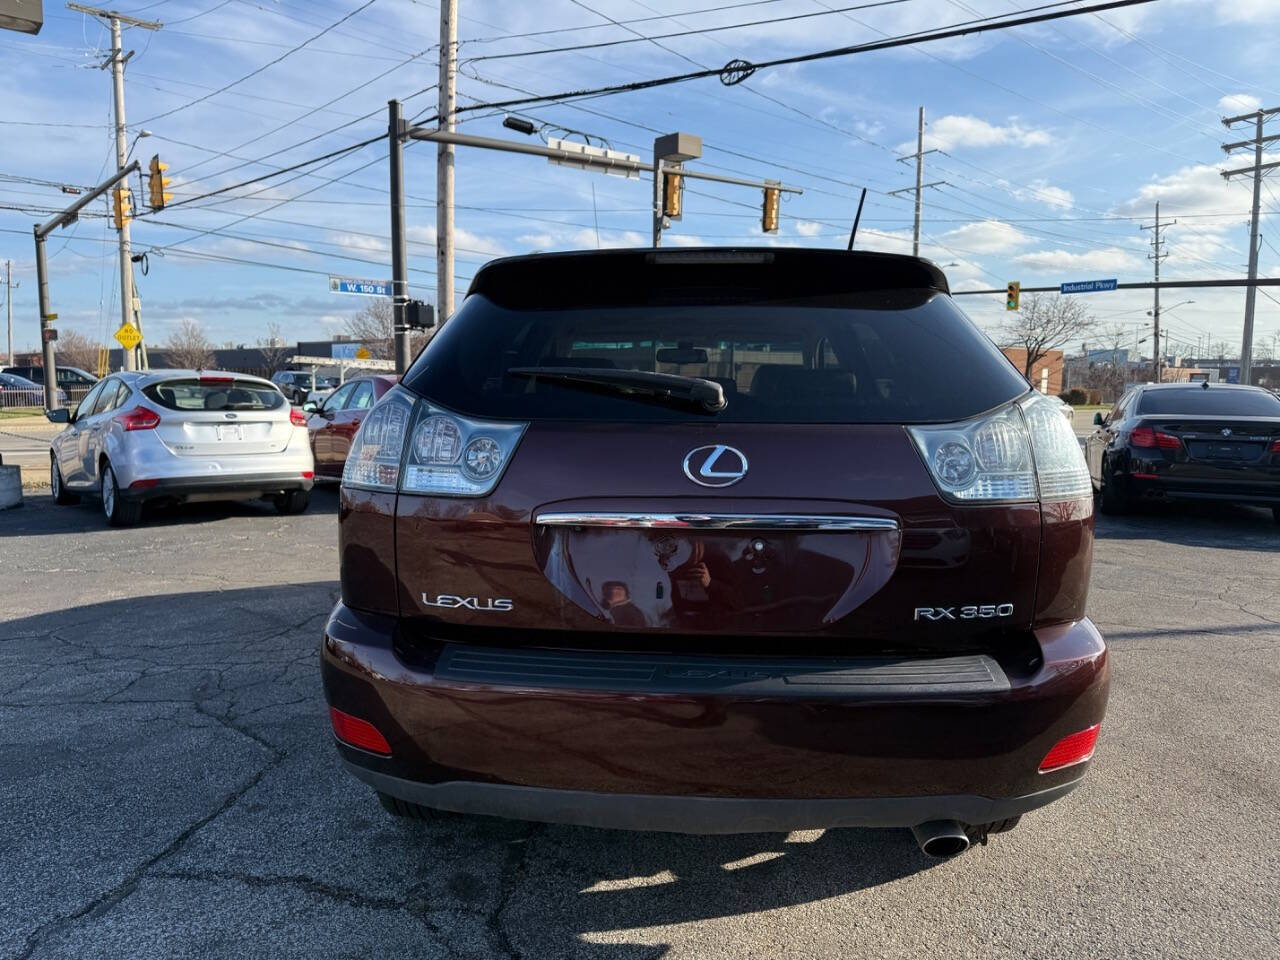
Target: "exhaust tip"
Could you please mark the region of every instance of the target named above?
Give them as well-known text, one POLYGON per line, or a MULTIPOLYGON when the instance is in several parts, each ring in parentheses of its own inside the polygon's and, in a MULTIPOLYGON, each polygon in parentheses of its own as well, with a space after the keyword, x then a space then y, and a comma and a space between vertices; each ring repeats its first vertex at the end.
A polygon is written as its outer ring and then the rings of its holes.
POLYGON ((928 822, 912 827, 913 834, 922 853, 928 856, 940 859, 949 859, 966 851, 970 845, 970 841, 963 825, 953 819, 928 822))

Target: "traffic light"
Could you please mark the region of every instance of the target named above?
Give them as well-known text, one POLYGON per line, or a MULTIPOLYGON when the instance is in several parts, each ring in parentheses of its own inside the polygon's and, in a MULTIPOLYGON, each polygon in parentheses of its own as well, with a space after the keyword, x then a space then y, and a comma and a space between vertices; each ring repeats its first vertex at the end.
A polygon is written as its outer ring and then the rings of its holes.
POLYGON ((682 208, 683 178, 680 173, 664 173, 663 215, 669 219, 677 220, 681 218, 682 208))
POLYGON ((1007 290, 1006 309, 1009 311, 1015 311, 1019 309, 1020 289, 1020 282, 1012 281, 1007 284, 1007 290))
POLYGON ((113 220, 115 228, 119 230, 132 219, 131 192, 127 187, 117 186, 113 191, 113 220))
POLYGON ((762 215, 762 230, 766 233, 776 233, 779 228, 780 206, 780 190, 776 187, 765 187, 764 192, 764 197, 762 215))
POLYGON ((405 325, 411 329, 428 329, 435 326, 434 306, 418 300, 410 300, 405 305, 405 325))
POLYGON ((168 164, 162 163, 157 154, 152 157, 150 164, 150 171, 148 180, 149 190, 149 205, 153 211, 160 210, 172 199, 172 194, 165 192, 172 180, 163 176, 163 172, 168 169, 168 164))

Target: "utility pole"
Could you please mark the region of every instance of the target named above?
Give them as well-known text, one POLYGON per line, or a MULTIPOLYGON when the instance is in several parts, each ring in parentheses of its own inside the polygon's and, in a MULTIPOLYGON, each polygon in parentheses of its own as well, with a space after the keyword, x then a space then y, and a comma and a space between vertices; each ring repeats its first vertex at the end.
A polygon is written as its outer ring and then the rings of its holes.
MULTIPOLYGON (((946 181, 936 181, 927 184, 923 182, 923 159, 926 154, 939 152, 935 149, 923 150, 923 138, 925 126, 925 108, 921 106, 918 113, 917 152, 905 157, 898 158, 899 162, 905 162, 914 159, 916 163, 916 181, 914 189, 914 211, 913 244, 912 250, 913 256, 919 256, 921 229, 923 189, 943 185, 946 181)), ((911 187, 899 190, 890 191, 888 195, 892 196, 911 191, 911 187)))
POLYGON ((404 204, 403 151, 405 126, 401 111, 401 101, 391 100, 388 104, 390 159, 391 238, 393 323, 396 372, 403 375, 410 363, 411 340, 406 320, 406 305, 408 300, 407 277, 407 257, 404 204))
POLYGON ((1249 167, 1223 171, 1222 176, 1229 181, 1232 176, 1252 172, 1254 180, 1253 186, 1248 275, 1250 283, 1246 290, 1246 300, 1240 366, 1240 383, 1247 384, 1251 383, 1253 334, 1256 298, 1256 284, 1259 248, 1259 231, 1260 197, 1263 172, 1280 167, 1280 163, 1263 164, 1263 145, 1280 139, 1280 135, 1264 136, 1263 131, 1264 122, 1270 116, 1280 113, 1280 108, 1258 109, 1253 113, 1222 119, 1223 126, 1230 128, 1237 122, 1253 121, 1255 128, 1254 139, 1222 145, 1224 152, 1230 154, 1233 150, 1249 146, 1254 147, 1254 164, 1249 167))
POLYGON ((12 260, 6 260, 6 291, 8 366, 14 366, 16 362, 13 344, 13 324, 12 303, 13 289, 20 285, 12 281, 12 260))
MULTIPOLYGON (((442 141, 437 146, 437 316, 440 323, 445 322, 454 312, 454 203, 455 157, 454 144, 442 141)), ((455 130, 457 34, 458 0, 440 0, 440 35, 438 101, 438 129, 451 133, 455 130)))
MULTIPOLYGON (((133 51, 123 54, 121 24, 155 31, 163 27, 160 22, 142 20, 113 11, 90 7, 75 3, 67 3, 68 9, 86 14, 108 21, 111 30, 112 44, 110 56, 101 68, 111 67, 112 72, 117 166, 117 172, 123 170, 128 160, 128 142, 124 96, 124 66, 133 55, 133 51)), ((134 307, 135 297, 131 259, 131 236, 128 216, 120 216, 118 227, 119 264, 120 276, 120 297, 122 324, 140 327, 134 307)), ((137 348, 123 350, 124 370, 137 369, 137 348)), ((118 188, 121 197, 128 197, 127 181, 122 181, 118 188)), ((122 209, 128 200, 117 199, 118 208, 122 209)))
POLYGON ((1141 225, 1140 230, 1153 230, 1151 242, 1153 253, 1147 256, 1154 263, 1154 280, 1156 285, 1153 289, 1154 296, 1153 315, 1154 326, 1153 347, 1153 378, 1156 383, 1161 383, 1162 358, 1160 336, 1160 262, 1169 255, 1161 252, 1164 243, 1162 230, 1176 223, 1176 219, 1162 224, 1160 218, 1159 201, 1156 202, 1155 221, 1153 225, 1141 225))

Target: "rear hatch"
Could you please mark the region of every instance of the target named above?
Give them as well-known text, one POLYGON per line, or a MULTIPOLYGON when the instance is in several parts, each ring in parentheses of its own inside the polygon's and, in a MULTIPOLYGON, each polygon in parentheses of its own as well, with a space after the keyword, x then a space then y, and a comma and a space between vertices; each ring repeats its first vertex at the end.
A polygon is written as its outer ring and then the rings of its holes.
POLYGON ((222 374, 211 376, 187 375, 160 380, 146 386, 142 392, 162 413, 155 433, 170 451, 179 456, 194 457, 229 457, 278 453, 287 448, 293 429, 289 415, 289 405, 274 385, 257 379, 222 374))
MULTIPOLYGON (((394 415, 409 439, 395 505, 397 604, 409 638, 509 645, 804 655, 989 647, 995 638, 1032 624, 1043 531, 1034 480, 984 498, 973 482, 954 496, 943 496, 925 460, 963 470, 946 457, 993 411, 1001 427, 1028 385, 954 305, 936 268, 906 257, 805 253, 801 258, 781 252, 742 262, 636 254, 530 259, 485 268, 465 302, 363 429, 343 479, 350 491, 378 488, 368 447, 394 415), (708 380, 721 388, 723 408, 701 404, 674 383, 617 383, 621 371, 708 380), (571 281, 585 267, 595 278, 588 292, 571 281)), ((358 509, 344 516, 344 525, 361 523, 358 509)))

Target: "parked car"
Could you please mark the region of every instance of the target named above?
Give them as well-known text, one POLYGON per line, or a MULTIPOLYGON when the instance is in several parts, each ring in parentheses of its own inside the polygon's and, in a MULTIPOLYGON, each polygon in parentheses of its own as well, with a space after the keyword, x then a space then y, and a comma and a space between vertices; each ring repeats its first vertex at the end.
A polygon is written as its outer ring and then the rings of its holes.
POLYGON ((1068 403, 1060 397, 1056 397, 1060 411, 1066 419, 1068 424, 1072 425, 1074 421, 1074 408, 1068 403))
MULTIPOLYGON (((98 378, 91 373, 78 367, 57 365, 55 371, 57 386, 65 393, 59 403, 78 403, 93 386, 98 382, 98 378)), ((5 367, 3 373, 19 376, 36 383, 43 390, 44 378, 44 366, 34 365, 5 367)), ((43 405, 43 399, 36 404, 43 405)))
POLYGON ((425 817, 430 809, 602 826, 694 832, 774 831, 851 825, 912 828, 926 854, 951 856, 1077 787, 1093 754, 1110 683, 1106 647, 1086 614, 1094 509, 1083 454, 1054 402, 1035 391, 950 298, 944 273, 926 260, 886 254, 802 249, 682 249, 546 254, 495 260, 477 271, 463 305, 363 421, 345 463, 339 520, 342 596, 324 630, 321 671, 338 749, 350 772, 373 787, 391 813, 425 817))
POLYGON ((334 479, 341 477, 352 439, 368 412, 397 381, 395 376, 380 375, 363 377, 349 381, 318 402, 310 401, 302 409, 309 414, 307 423, 317 476, 334 479))
POLYGON ((1275 520, 1280 523, 1280 399, 1267 390, 1251 386, 1204 382, 1196 384, 1146 384, 1127 391, 1107 415, 1095 414, 1095 430, 1085 443, 1092 484, 1098 492, 1102 512, 1121 513, 1138 500, 1226 501, 1271 507, 1275 520))
MULTIPOLYGON (((3 371, 0 375, 0 408, 33 407, 42 407, 44 403, 44 383, 37 383, 25 377, 3 371)), ((65 405, 67 401, 67 393, 59 387, 56 394, 59 404, 65 405)))
POLYGON ((334 392, 343 383, 336 377, 318 378, 316 388, 308 392, 303 404, 304 408, 308 404, 312 404, 318 408, 328 396, 334 392))
POLYGON ((308 393, 316 388, 319 378, 309 371, 287 371, 278 371, 272 375, 271 380, 291 403, 300 406, 306 401, 308 393))
POLYGON ((109 524, 120 527, 138 522, 145 502, 164 501, 272 499, 280 513, 298 513, 307 508, 314 477, 314 466, 303 413, 290 407, 279 390, 267 380, 242 374, 184 370, 117 373, 101 381, 72 412, 64 408, 46 412, 50 421, 68 424, 51 443, 51 489, 57 504, 75 503, 83 493, 99 495, 109 524))

